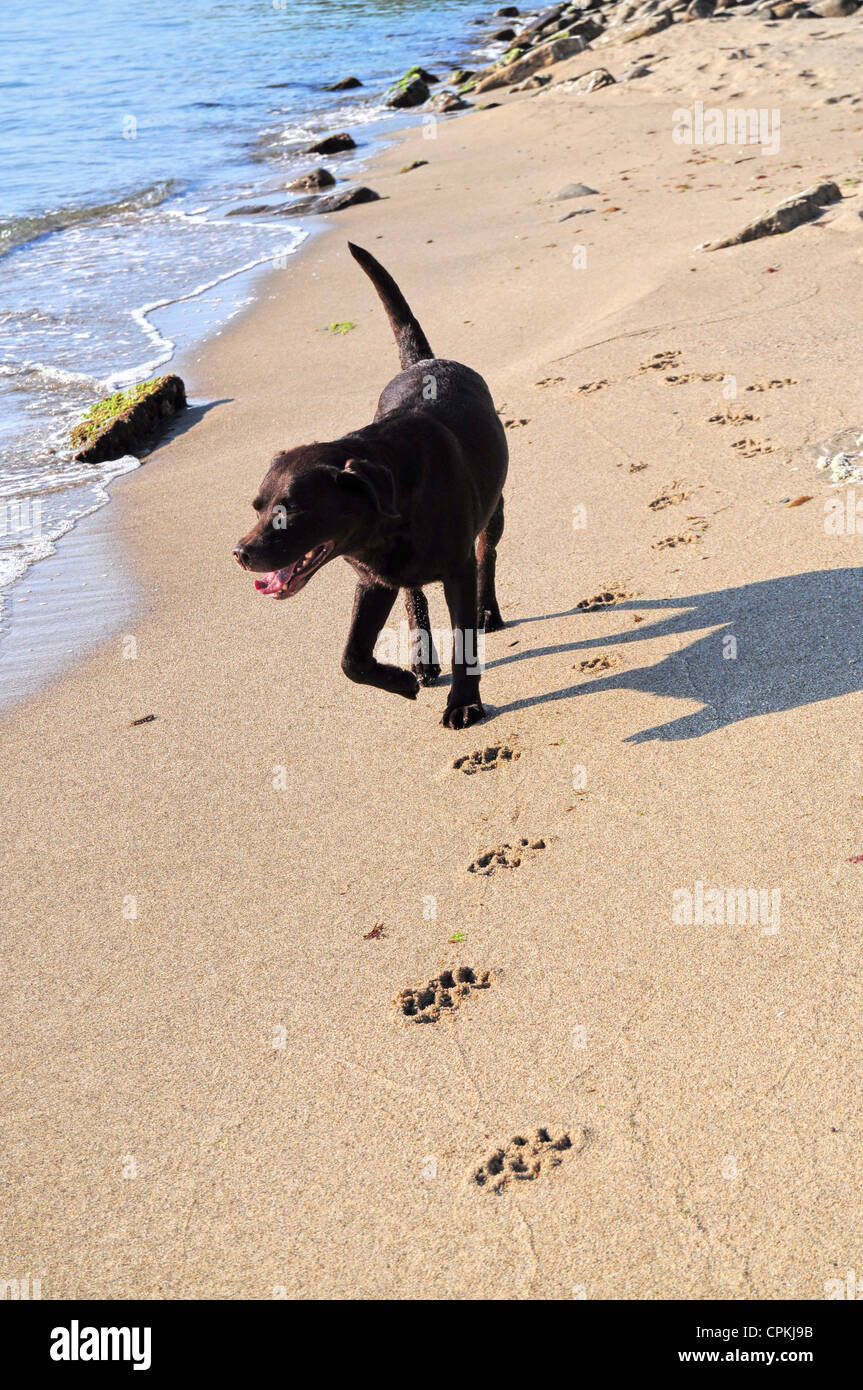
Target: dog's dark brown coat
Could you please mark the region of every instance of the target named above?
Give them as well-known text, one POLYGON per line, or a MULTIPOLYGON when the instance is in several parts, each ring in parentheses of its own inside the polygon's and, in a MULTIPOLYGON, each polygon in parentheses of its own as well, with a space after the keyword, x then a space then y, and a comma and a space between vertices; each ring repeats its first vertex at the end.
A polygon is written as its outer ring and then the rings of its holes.
POLYGON ((428 612, 422 586, 442 581, 454 634, 453 684, 442 721, 449 728, 465 727, 482 718, 477 658, 477 627, 491 632, 503 626, 495 592, 495 549, 503 531, 503 489, 508 459, 506 438, 486 384, 474 370, 451 360, 435 358, 421 329, 392 278, 369 253, 349 243, 351 253, 372 280, 393 326, 403 369, 384 389, 372 424, 332 442, 301 446, 275 456, 255 500, 259 521, 234 549, 237 560, 248 571, 292 574, 290 593, 307 581, 292 568, 308 555, 309 575, 338 554, 346 558, 359 575, 352 620, 341 666, 350 679, 416 699, 419 683, 432 684, 439 672, 429 635, 428 612), (401 587, 407 590, 407 606, 416 652, 413 672, 375 661, 373 648, 401 587))

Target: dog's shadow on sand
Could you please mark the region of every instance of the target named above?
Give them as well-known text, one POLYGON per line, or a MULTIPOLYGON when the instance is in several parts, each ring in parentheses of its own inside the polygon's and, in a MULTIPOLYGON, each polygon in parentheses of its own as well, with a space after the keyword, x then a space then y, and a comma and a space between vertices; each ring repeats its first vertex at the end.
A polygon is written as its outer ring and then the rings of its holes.
MULTIPOLYGON (((780 712, 863 690, 863 568, 845 568, 802 573, 722 590, 674 598, 631 600, 615 605, 614 612, 656 613, 657 617, 611 635, 516 652, 486 662, 486 671, 511 663, 567 653, 618 650, 626 662, 633 646, 647 638, 680 638, 689 633, 709 631, 654 664, 616 671, 492 709, 495 717, 542 704, 620 688, 700 703, 703 708, 629 736, 628 743, 694 738, 754 716, 780 712), (683 610, 662 618, 662 610, 683 610)), ((584 612, 577 610, 516 620, 506 630, 549 619, 584 620, 584 612)))

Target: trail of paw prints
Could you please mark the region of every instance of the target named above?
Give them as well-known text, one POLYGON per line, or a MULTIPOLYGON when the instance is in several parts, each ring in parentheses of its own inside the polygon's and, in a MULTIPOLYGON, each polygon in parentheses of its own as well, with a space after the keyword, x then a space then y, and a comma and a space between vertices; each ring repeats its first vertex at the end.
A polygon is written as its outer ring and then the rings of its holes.
POLYGON ((466 775, 472 775, 480 771, 495 770, 504 763, 516 761, 521 757, 521 751, 512 743, 508 742, 500 745, 491 745, 467 755, 460 756, 453 761, 452 768, 460 771, 466 775))
POLYGON ((587 1131, 583 1132, 583 1145, 576 1149, 570 1133, 564 1132, 554 1138, 548 1129, 540 1128, 528 1136, 517 1134, 507 1144, 492 1151, 481 1164, 470 1173, 470 1183, 483 1190, 499 1195, 513 1183, 535 1180, 559 1167, 565 1159, 579 1153, 589 1137, 587 1131))
POLYGON ((505 843, 481 852, 468 867, 468 872, 488 876, 500 869, 514 869, 520 867, 524 859, 533 856, 547 847, 544 839, 531 840, 522 837, 515 845, 505 843))
MULTIPOLYGON (((677 385, 690 384, 696 382, 725 381, 730 375, 724 371, 688 372, 680 372, 676 370, 680 365, 683 350, 673 349, 658 352, 646 361, 640 364, 638 369, 639 375, 652 370, 668 373, 664 377, 666 384, 677 385)), ((798 384, 797 379, 786 378, 782 379, 768 379, 748 385, 744 388, 747 392, 763 392, 768 390, 785 388, 798 384)), ((758 418, 743 414, 736 416, 731 408, 724 414, 711 417, 710 423, 733 423, 737 419, 758 418)))
POLYGON ((460 966, 443 972, 422 986, 404 988, 396 997, 394 1004, 401 1018, 412 1023, 436 1023, 443 1017, 455 1012, 474 991, 488 989, 492 982, 491 971, 479 971, 467 966, 460 966))
POLYGON ((600 379, 580 385, 576 389, 576 395, 582 395, 591 394, 601 390, 607 387, 612 383, 607 379, 600 379))

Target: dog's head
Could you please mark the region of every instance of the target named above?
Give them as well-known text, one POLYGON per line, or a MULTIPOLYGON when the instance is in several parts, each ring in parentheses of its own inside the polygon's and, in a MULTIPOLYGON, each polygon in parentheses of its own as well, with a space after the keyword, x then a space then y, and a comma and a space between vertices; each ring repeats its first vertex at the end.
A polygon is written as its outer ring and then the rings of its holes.
POLYGON ((253 504, 259 516, 256 525, 237 543, 233 553, 240 567, 263 576, 255 581, 257 591, 281 599, 297 593, 326 562, 360 545, 367 545, 384 526, 398 518, 394 486, 389 468, 352 453, 348 443, 308 446, 275 455, 253 504))

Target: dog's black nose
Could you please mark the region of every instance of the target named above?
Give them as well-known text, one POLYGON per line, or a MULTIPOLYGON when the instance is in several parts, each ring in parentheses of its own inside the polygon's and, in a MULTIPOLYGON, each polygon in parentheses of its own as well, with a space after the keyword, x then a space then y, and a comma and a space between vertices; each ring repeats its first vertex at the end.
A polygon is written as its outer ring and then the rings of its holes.
POLYGON ((245 569, 248 567, 248 551, 243 545, 239 545, 234 548, 233 553, 238 564, 245 569))

